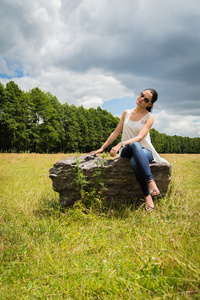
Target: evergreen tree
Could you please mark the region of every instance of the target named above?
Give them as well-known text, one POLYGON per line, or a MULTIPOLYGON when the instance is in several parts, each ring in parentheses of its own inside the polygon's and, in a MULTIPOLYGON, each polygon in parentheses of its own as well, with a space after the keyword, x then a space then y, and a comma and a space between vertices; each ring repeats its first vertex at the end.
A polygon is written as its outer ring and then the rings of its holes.
POLYGON ((31 113, 31 122, 32 140, 32 144, 31 151, 35 152, 46 153, 50 153, 59 150, 61 142, 62 125, 61 120, 61 106, 59 106, 57 98, 52 96, 50 93, 46 93, 42 92, 39 88, 33 88, 29 93, 31 99, 33 104, 33 109, 31 113))
MULTIPOLYGON (((97 114, 99 117, 101 124, 103 124, 103 142, 107 141, 106 140, 113 131, 114 131, 118 124, 120 120, 119 118, 115 117, 110 113, 105 110, 102 110, 99 106, 97 109, 97 114)), ((108 147, 107 150, 108 151, 115 145, 121 141, 121 135, 120 135, 113 144, 108 147)))
POLYGON ((94 127, 93 138, 95 147, 96 148, 92 150, 95 150, 101 147, 102 143, 104 142, 103 133, 103 124, 102 124, 98 114, 97 115, 97 110, 93 108, 90 108, 89 111, 91 117, 94 121, 94 127))
POLYGON ((2 151, 10 151, 8 152, 15 151, 19 152, 22 151, 26 151, 28 146, 29 138, 27 127, 28 111, 27 109, 28 105, 28 99, 25 95, 13 81, 7 83, 5 90, 3 90, 1 85, 1 146, 2 151))
POLYGON ((5 114, 5 91, 4 87, 0 82, 0 151, 6 151, 5 139, 6 137, 6 131, 5 114))
MULTIPOLYGON (((0 151, 4 152, 21 151, 31 151, 43 153, 61 152, 88 152, 98 149, 105 141, 114 130, 119 122, 119 118, 115 117, 110 113, 99 107, 96 109, 92 108, 88 109, 82 107, 71 106, 66 103, 62 105, 55 96, 50 93, 46 93, 42 91, 37 87, 26 93, 21 90, 12 80, 4 87, 0 82, 0 151)), ((150 132, 152 143, 158 153, 200 153, 200 138, 181 137, 176 135, 171 136, 161 133, 152 128, 150 132)), ((120 136, 115 142, 106 149, 107 151, 121 140, 120 136)))
POLYGON ((62 142, 62 148, 64 151, 65 152, 75 152, 79 151, 79 146, 81 138, 80 128, 78 120, 78 117, 76 113, 76 107, 73 105, 69 106, 66 102, 63 106, 63 120, 64 134, 64 138, 62 142))
POLYGON ((80 131, 80 138, 78 147, 80 152, 86 152, 88 148, 89 144, 89 134, 88 125, 85 114, 85 108, 84 110, 83 106, 81 106, 77 108, 77 115, 80 131))
POLYGON ((88 132, 88 139, 87 143, 86 150, 87 153, 92 151, 96 149, 96 136, 97 138, 96 128, 94 124, 95 120, 93 118, 91 111, 87 109, 84 110, 86 111, 84 111, 87 124, 88 132))

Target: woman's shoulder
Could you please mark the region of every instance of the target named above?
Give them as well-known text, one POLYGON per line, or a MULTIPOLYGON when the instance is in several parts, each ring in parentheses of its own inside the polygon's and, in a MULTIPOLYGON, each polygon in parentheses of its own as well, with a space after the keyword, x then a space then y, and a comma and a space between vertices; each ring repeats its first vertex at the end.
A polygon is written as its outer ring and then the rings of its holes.
POLYGON ((131 110, 129 109, 128 109, 124 111, 122 115, 123 119, 124 118, 129 114, 130 114, 131 110))
POLYGON ((146 120, 150 118, 150 119, 154 119, 154 116, 150 113, 152 112, 147 112, 149 113, 145 114, 143 118, 147 119, 146 120))
POLYGON ((133 109, 126 109, 123 113, 124 115, 128 115, 129 114, 133 111, 135 110, 133 109))
POLYGON ((146 114, 143 120, 146 124, 147 121, 149 123, 153 123, 155 118, 154 117, 150 112, 147 114, 146 114))

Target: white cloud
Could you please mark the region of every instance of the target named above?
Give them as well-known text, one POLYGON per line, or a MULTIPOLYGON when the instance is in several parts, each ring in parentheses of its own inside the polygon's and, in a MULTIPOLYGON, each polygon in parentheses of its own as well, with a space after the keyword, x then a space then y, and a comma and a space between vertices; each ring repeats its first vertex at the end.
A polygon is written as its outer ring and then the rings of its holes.
POLYGON ((178 135, 183 136, 196 137, 200 136, 200 116, 190 116, 174 115, 170 115, 164 111, 162 111, 158 113, 154 113, 155 117, 154 128, 160 132, 161 133, 165 133, 168 135, 178 135))
MULTIPOLYGON (((188 137, 200 137, 200 116, 192 116, 172 115, 164 111, 160 111, 160 112, 153 111, 153 114, 155 118, 155 120, 152 128, 156 130, 160 133, 164 133, 170 136, 175 136, 173 135, 188 137)), ((116 115, 116 117, 121 118, 121 115, 116 115)))
POLYGON ((14 72, 11 70, 9 70, 5 60, 1 59, 0 60, 0 72, 1 74, 5 74, 9 76, 14 76, 14 72))
MULTIPOLYGON (((156 126, 160 126, 160 132, 170 133, 176 131, 184 135, 183 122, 187 122, 187 134, 192 136, 197 133, 198 122, 194 123, 194 127, 189 115, 200 115, 199 97, 200 93, 199 79, 200 75, 200 40, 197 34, 200 24, 200 0, 169 0, 164 2, 159 0, 117 0, 113 1, 101 0, 36 0, 32 1, 22 0, 1 0, 0 22, 0 72, 9 76, 16 76, 18 70, 24 72, 24 77, 12 79, 24 90, 29 90, 36 86, 55 95, 62 103, 66 102, 77 105, 83 105, 88 108, 100 106, 106 101, 117 98, 134 97, 133 92, 138 93, 144 88, 151 87, 158 89, 159 99, 158 108, 168 112, 164 118, 164 114, 158 115, 158 122, 156 126), (168 123, 166 129, 161 117, 168 123), (172 118, 178 111, 180 117, 172 118)), ((4 84, 9 81, 6 78, 0 80, 4 84)))
MULTIPOLYGON (((14 81, 22 90, 27 91, 37 86, 44 91, 49 91, 56 96, 61 103, 65 103, 77 105, 77 106, 82 105, 86 108, 102 106, 103 102, 104 102, 117 97, 129 97, 133 96, 133 93, 112 76, 104 75, 98 70, 91 70, 84 74, 80 73, 64 71, 55 68, 48 71, 50 72, 41 72, 37 79, 37 80, 30 77, 15 78, 14 81), (51 81, 51 87, 48 86, 51 81)), ((6 79, 2 79, 1 81, 4 85, 11 80, 6 79)))

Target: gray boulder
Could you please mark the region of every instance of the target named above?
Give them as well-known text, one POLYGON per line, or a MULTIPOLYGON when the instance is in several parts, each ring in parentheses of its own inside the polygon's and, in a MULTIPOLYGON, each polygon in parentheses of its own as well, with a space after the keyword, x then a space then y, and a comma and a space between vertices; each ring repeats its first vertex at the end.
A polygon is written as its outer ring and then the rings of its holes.
MULTIPOLYGON (((133 199, 140 199, 144 197, 140 187, 133 172, 130 167, 130 160, 126 158, 118 158, 111 160, 106 160, 102 166, 102 176, 104 184, 106 188, 105 192, 106 200, 121 203, 125 203, 133 199)), ((77 158, 73 157, 68 157, 70 158, 60 160, 54 164, 54 167, 49 170, 49 176, 53 182, 53 189, 59 193, 61 203, 65 206, 74 204, 76 200, 80 199, 80 195, 76 194, 76 187, 72 182, 74 178, 74 169, 76 166, 77 158)), ((162 197, 166 195, 171 180, 172 166, 165 163, 151 163, 150 166, 153 176, 161 193, 162 197)), ((91 184, 95 182, 96 178, 94 175, 95 170, 102 164, 103 159, 94 154, 88 154, 79 157, 79 167, 87 177, 91 184)))

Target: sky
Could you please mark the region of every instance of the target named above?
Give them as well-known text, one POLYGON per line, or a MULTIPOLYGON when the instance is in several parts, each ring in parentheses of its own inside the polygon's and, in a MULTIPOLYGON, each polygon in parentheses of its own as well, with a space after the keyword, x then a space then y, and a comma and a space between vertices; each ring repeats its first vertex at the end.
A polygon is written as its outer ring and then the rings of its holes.
POLYGON ((28 91, 37 86, 44 91, 49 91, 58 98, 61 103, 73 104, 77 106, 82 105, 86 108, 99 106, 117 116, 121 116, 124 110, 134 108, 136 99, 140 92, 147 88, 153 88, 157 90, 159 97, 154 106, 153 113, 155 117, 154 128, 161 133, 193 137, 200 137, 200 0, 169 0, 165 1, 157 0, 75 0, 0 0, 0 81, 3 85, 12 80, 24 91, 28 91))

